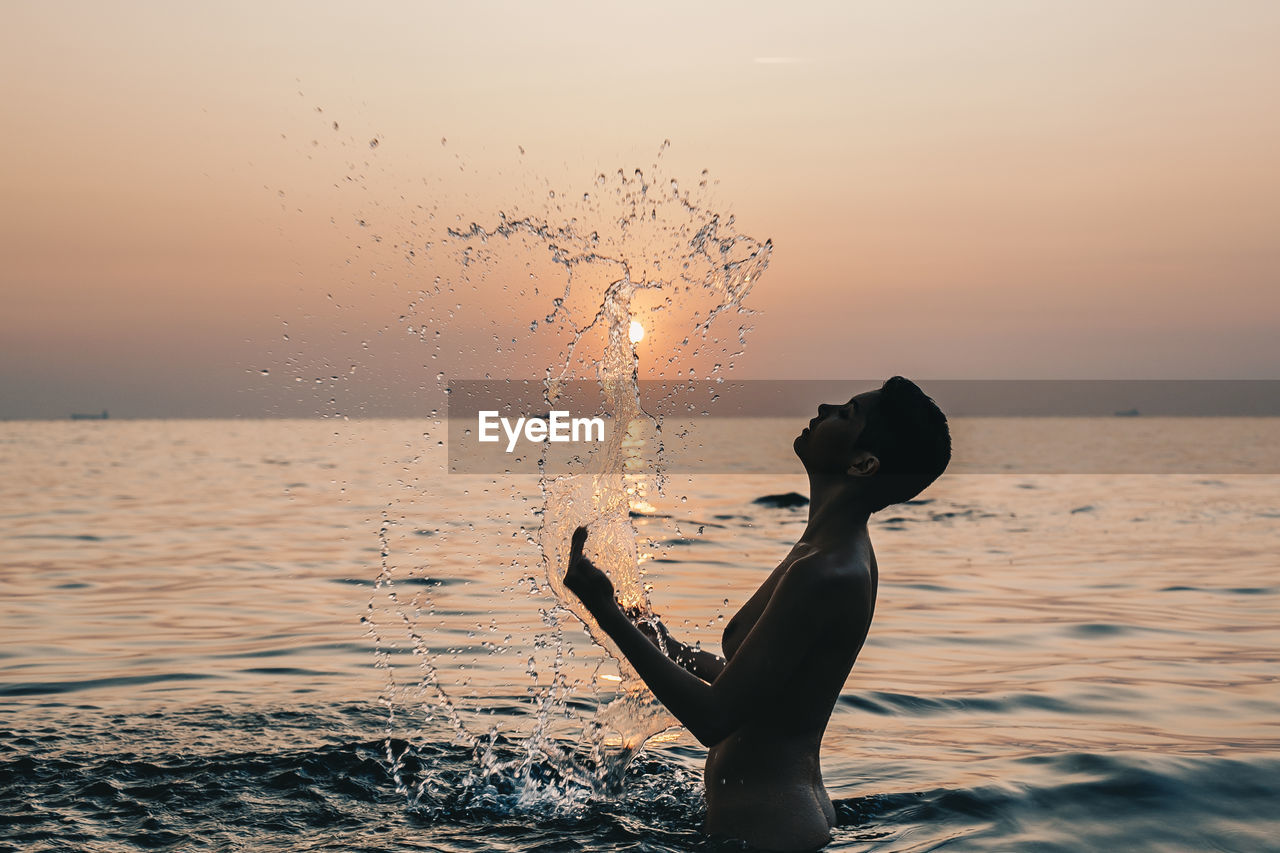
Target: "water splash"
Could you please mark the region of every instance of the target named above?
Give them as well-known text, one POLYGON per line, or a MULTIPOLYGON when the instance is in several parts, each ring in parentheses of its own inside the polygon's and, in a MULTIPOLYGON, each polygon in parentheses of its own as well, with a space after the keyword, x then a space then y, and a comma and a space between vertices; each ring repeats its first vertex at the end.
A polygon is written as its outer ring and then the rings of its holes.
MULTIPOLYGON (((442 719, 475 756, 475 771, 466 783, 469 789, 511 788, 516 809, 535 803, 569 804, 616 790, 632 760, 650 737, 676 725, 561 581, 571 533, 579 524, 589 527, 588 553, 610 576, 621 604, 651 614, 643 573, 644 543, 639 541, 633 518, 653 511, 650 499, 662 493, 662 423, 642 408, 638 384, 643 368, 631 324, 641 315, 646 321, 644 376, 654 378, 716 376, 745 349, 750 313, 742 304, 767 267, 772 246, 737 232, 734 218, 715 211, 705 171, 693 191, 686 191, 656 163, 649 168, 598 174, 582 192, 547 191, 536 213, 501 210, 489 225, 458 220, 425 246, 434 278, 400 317, 415 339, 431 347, 429 364, 439 387, 447 380, 438 363, 460 353, 455 378, 478 378, 461 371, 484 370, 483 345, 460 297, 501 280, 511 318, 491 335, 492 347, 527 366, 542 361, 542 401, 552 409, 572 384, 590 380, 598 386, 611 427, 604 444, 585 454, 571 473, 538 477, 540 526, 518 530, 536 549, 536 571, 527 552, 512 559, 510 567, 533 594, 549 598, 525 663, 532 730, 514 739, 483 722, 482 707, 468 707, 460 692, 441 677, 448 664, 428 640, 431 596, 420 589, 407 601, 391 553, 392 518, 383 514, 378 609, 371 605, 367 620, 387 676, 388 733, 415 719, 442 719), (565 631, 573 614, 614 661, 583 678, 571 677, 565 631), (566 717, 580 721, 583 734, 574 742, 558 737, 557 724, 566 717), (412 680, 396 679, 403 643, 417 664, 412 680), (441 329, 473 329, 470 344, 450 343, 441 329), (501 739, 518 741, 517 759, 493 746, 501 739), (726 315, 739 316, 739 325, 723 338, 719 329, 726 315), (528 276, 522 286, 511 283, 513 264, 528 276)), ((407 753, 388 736, 386 756, 402 794, 419 803, 432 783, 428 773, 410 785, 401 771, 407 753)))

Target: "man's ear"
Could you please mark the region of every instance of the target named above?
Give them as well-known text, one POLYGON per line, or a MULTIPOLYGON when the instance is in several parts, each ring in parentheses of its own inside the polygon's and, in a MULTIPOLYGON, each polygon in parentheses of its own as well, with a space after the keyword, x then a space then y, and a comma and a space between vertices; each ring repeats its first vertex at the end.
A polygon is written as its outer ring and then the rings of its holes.
POLYGON ((874 475, 878 470, 880 464, 878 458, 867 450, 856 451, 846 472, 849 476, 866 477, 874 475))

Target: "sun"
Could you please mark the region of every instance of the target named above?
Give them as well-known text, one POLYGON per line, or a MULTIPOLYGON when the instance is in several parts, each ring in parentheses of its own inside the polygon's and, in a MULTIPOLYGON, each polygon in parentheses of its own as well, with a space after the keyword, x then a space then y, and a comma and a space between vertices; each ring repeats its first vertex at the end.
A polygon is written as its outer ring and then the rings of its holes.
POLYGON ((640 322, 636 320, 630 321, 629 334, 630 341, 634 344, 640 342, 645 337, 645 331, 640 322))

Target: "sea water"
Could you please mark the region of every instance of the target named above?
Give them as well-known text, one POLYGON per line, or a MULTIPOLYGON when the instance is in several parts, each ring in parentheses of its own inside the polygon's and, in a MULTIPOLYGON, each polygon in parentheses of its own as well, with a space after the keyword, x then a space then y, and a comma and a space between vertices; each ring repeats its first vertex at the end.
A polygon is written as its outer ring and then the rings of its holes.
MULTIPOLYGON (((0 814, 0 848, 17 850, 228 849, 352 850, 713 849, 699 837, 702 748, 680 730, 650 740, 610 794, 557 774, 553 753, 580 755, 582 727, 598 707, 591 680, 572 685, 557 719, 540 721, 542 689, 557 655, 588 672, 610 660, 569 617, 559 620, 559 648, 542 646, 557 599, 536 568, 505 566, 497 544, 516 506, 494 477, 448 475, 435 501, 404 488, 389 536, 422 542, 432 568, 404 588, 407 604, 421 592, 418 631, 475 742, 462 741, 448 714, 398 718, 390 733, 403 787, 422 792, 411 806, 389 771, 384 677, 362 619, 375 596, 388 483, 405 476, 422 441, 420 421, 350 421, 338 438, 327 421, 12 423, 0 425, 0 814), (542 774, 566 795, 519 801, 524 779, 542 774), (531 758, 526 737, 542 725, 549 759, 531 758)), ((868 642, 841 695, 823 743, 823 774, 842 815, 833 850, 997 849, 1277 850, 1280 595, 1275 560, 1280 478, 1265 475, 947 474, 917 503, 889 510, 871 524, 881 568, 880 598, 868 642)), ((805 489, 798 464, 791 475, 680 475, 638 529, 672 529, 645 565, 652 606, 678 636, 716 649, 723 621, 754 589, 803 529, 804 511, 753 504, 760 495, 805 489)), ((1275 421, 1198 419, 1206 441, 1276 429, 1275 421)), ((403 683, 418 685, 420 655, 401 640, 387 655, 403 683)), ((955 422, 958 449, 981 441, 980 424, 955 422)), ((542 505, 533 477, 528 505, 542 505)))

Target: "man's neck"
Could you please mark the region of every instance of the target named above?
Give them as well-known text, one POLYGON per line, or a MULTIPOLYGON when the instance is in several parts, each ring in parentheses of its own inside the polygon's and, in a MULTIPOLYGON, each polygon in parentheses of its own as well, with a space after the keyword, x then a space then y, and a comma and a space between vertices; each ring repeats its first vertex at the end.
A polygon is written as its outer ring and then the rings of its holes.
POLYGON ((865 536, 870 513, 857 485, 847 477, 841 476, 811 474, 809 479, 811 496, 808 521, 802 540, 821 547, 841 547, 865 536))

